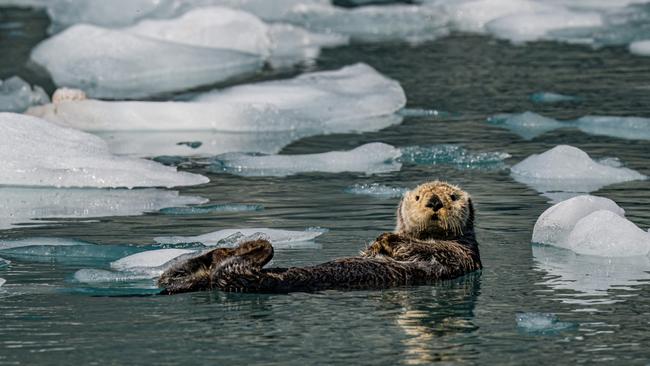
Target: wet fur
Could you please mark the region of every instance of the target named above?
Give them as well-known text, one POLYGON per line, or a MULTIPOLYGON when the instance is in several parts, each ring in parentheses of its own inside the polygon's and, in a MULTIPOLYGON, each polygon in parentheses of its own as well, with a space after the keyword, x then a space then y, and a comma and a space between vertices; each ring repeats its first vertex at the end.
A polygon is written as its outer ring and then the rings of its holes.
POLYGON ((442 182, 437 181, 423 184, 406 193, 398 206, 396 232, 382 234, 358 256, 338 259, 309 267, 263 268, 273 257, 273 248, 267 240, 248 241, 235 248, 219 248, 204 253, 177 264, 163 273, 158 282, 166 294, 215 289, 234 292, 255 292, 282 293, 299 291, 310 292, 331 289, 380 289, 398 286, 430 284, 440 280, 451 279, 482 268, 474 230, 474 209, 469 195, 458 187, 442 182), (430 207, 432 200, 439 202, 440 208, 435 210, 430 207))

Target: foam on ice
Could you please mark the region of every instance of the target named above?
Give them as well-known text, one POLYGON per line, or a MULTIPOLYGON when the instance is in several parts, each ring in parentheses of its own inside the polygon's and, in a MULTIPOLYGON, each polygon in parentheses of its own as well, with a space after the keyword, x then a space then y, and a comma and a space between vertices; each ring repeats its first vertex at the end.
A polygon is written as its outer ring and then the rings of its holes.
POLYGON ((511 168, 511 175, 516 181, 526 184, 541 193, 545 193, 557 191, 564 192, 578 192, 589 193, 607 185, 635 180, 646 180, 646 176, 628 168, 610 166, 593 160, 583 151, 575 147, 567 145, 559 145, 541 154, 533 154, 511 168))
POLYGON ((16 227, 22 224, 39 225, 46 225, 64 218, 94 218, 112 216, 123 216, 140 215, 146 212, 152 212, 171 207, 181 210, 184 205, 192 205, 206 203, 207 199, 195 196, 181 196, 178 192, 159 189, 99 189, 75 188, 61 189, 45 187, 0 187, 0 230, 16 227))
POLYGON ((176 171, 176 169, 150 161, 141 159, 115 156, 110 153, 106 144, 101 138, 83 132, 53 124, 35 117, 9 113, 0 113, 0 128, 3 132, 3 142, 0 146, 0 154, 5 162, 0 167, 0 185, 72 187, 136 187, 159 186, 169 187, 187 185, 194 185, 208 182, 207 178, 199 175, 176 171))

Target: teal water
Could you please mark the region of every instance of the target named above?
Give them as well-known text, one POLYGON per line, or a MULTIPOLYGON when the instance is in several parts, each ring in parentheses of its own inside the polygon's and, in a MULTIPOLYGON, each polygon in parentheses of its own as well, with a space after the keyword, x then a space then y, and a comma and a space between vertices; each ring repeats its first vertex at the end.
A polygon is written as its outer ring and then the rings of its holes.
MULTIPOLYGON (((266 365, 349 364, 617 364, 646 365, 650 360, 650 283, 650 268, 627 266, 610 267, 603 261, 563 261, 564 253, 530 245, 533 223, 549 205, 546 198, 510 177, 507 169, 465 169, 453 164, 405 164, 401 171, 371 176, 360 174, 306 174, 280 178, 248 178, 214 173, 199 167, 190 169, 210 177, 210 184, 180 189, 183 194, 203 196, 215 203, 235 202, 262 206, 263 210, 236 212, 200 212, 189 215, 146 214, 142 216, 101 218, 92 222, 67 220, 54 225, 16 228, 0 232, 1 238, 50 237, 74 238, 100 244, 150 245, 156 236, 195 235, 232 227, 268 227, 300 230, 311 226, 330 229, 317 239, 314 246, 276 251, 275 266, 307 265, 342 256, 354 255, 381 232, 392 230, 397 199, 346 193, 345 189, 359 182, 411 188, 423 181, 440 178, 460 185, 473 195, 477 210, 477 231, 485 270, 434 286, 373 291, 280 295, 228 294, 214 291, 173 296, 93 296, 114 294, 76 284, 71 275, 80 268, 108 268, 109 260, 65 261, 34 261, 13 257, 10 266, 0 268, 0 277, 8 280, 0 289, 0 364, 262 364, 266 365), (573 324, 556 331, 536 332, 516 324, 520 313, 555 313, 559 321, 573 324)), ((592 136, 573 129, 548 132, 530 141, 484 122, 489 115, 530 110, 558 119, 570 119, 589 114, 650 117, 650 58, 633 57, 621 46, 595 50, 580 46, 541 42, 521 47, 479 36, 457 35, 413 47, 402 44, 356 45, 325 51, 310 70, 331 69, 362 61, 400 82, 407 93, 408 107, 448 111, 443 115, 407 116, 402 124, 372 134, 319 136, 302 139, 284 148, 282 154, 298 154, 347 149, 376 140, 398 146, 457 144, 471 151, 510 153, 509 165, 561 143, 574 145, 596 157, 616 156, 630 168, 650 176, 650 145, 648 141, 592 136), (582 97, 580 104, 533 104, 528 95, 538 91, 550 91, 582 97)), ((26 65, 29 49, 44 36, 48 18, 41 12, 1 9, 0 14, 0 79, 16 74, 51 91, 54 85, 41 73, 26 65)), ((611 198, 626 210, 626 217, 644 229, 650 228, 650 181, 639 181, 607 186, 594 194, 611 198)), ((257 78, 275 78, 305 71, 299 68, 276 74, 266 73, 257 78)))

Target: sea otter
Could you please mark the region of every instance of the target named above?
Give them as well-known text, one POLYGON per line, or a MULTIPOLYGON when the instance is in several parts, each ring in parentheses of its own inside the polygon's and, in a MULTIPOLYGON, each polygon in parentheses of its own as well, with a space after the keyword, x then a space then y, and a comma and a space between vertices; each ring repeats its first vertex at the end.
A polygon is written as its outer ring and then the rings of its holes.
POLYGON ((394 233, 383 233, 358 256, 338 259, 309 267, 263 268, 273 257, 273 246, 266 240, 247 241, 235 248, 218 248, 181 262, 166 270, 157 281, 164 294, 168 294, 215 289, 236 292, 282 293, 293 292, 311 292, 332 289, 379 289, 407 285, 423 285, 442 280, 455 278, 482 268, 478 246, 474 231, 474 210, 470 196, 458 187, 441 181, 435 181, 422 184, 405 194, 397 208, 397 224, 394 233))

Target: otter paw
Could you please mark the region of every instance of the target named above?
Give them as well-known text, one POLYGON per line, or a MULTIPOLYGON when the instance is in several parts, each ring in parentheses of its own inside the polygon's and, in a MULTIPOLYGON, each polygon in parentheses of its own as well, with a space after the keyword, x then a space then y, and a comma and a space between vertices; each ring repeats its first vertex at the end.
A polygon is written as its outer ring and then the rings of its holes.
POLYGON ((274 252, 272 245, 269 241, 262 239, 248 241, 241 244, 233 250, 235 255, 249 262, 252 266, 261 268, 265 265, 272 259, 274 252))
POLYGON ((383 233, 368 247, 364 253, 364 255, 369 256, 383 255, 392 256, 396 249, 399 245, 401 241, 401 237, 399 235, 391 233, 383 233))

